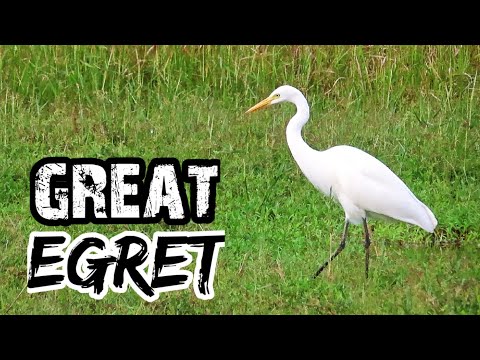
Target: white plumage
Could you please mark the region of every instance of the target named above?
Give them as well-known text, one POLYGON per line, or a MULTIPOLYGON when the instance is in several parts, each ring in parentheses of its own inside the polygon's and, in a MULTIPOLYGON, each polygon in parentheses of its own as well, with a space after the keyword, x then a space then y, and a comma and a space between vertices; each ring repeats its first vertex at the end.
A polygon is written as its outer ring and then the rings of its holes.
POLYGON ((431 210, 416 197, 399 177, 380 161, 362 150, 346 145, 336 146, 324 151, 318 151, 311 148, 303 139, 301 133, 303 127, 309 119, 309 107, 306 99, 298 89, 286 85, 278 88, 272 92, 270 96, 251 108, 246 112, 252 112, 270 105, 286 101, 295 104, 297 109, 296 113, 287 125, 286 134, 288 145, 294 158, 302 172, 313 185, 324 194, 332 197, 338 201, 345 211, 345 228, 341 243, 335 254, 320 268, 316 275, 320 273, 333 258, 344 248, 349 224, 364 224, 365 234, 366 264, 366 275, 368 276, 369 247, 370 243, 367 222, 367 218, 382 218, 393 219, 416 225, 429 232, 433 232, 438 223, 431 210))

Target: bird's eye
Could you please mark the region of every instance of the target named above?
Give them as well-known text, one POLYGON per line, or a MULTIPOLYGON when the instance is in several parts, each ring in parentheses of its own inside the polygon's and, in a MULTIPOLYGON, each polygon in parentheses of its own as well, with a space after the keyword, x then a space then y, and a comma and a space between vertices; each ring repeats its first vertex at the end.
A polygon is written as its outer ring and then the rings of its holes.
POLYGON ((276 94, 275 97, 278 98, 280 97, 280 94, 276 94))

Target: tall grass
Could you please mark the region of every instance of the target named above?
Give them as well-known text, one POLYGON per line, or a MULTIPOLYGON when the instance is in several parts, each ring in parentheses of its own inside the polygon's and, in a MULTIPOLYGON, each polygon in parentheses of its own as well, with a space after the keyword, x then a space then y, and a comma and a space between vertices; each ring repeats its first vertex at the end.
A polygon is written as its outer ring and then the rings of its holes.
POLYGON ((6 46, 1 48, 0 59, 0 90, 3 94, 8 90, 28 100, 37 102, 40 106, 64 99, 79 99, 87 104, 100 95, 131 97, 137 101, 154 91, 171 99, 186 94, 198 96, 214 96, 218 99, 230 99, 233 94, 252 98, 283 83, 294 84, 308 94, 314 95, 323 101, 336 103, 340 100, 346 103, 366 101, 393 111, 405 108, 431 97, 435 99, 439 108, 451 111, 453 101, 472 91, 475 75, 480 67, 480 48, 476 46, 152 46, 41 46, 37 47, 19 46, 6 46))

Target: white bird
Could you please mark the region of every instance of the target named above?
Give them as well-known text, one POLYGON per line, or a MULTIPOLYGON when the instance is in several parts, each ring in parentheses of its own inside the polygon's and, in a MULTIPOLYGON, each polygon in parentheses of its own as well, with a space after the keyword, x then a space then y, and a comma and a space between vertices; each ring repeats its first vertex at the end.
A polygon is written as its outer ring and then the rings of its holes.
POLYGON ((320 268, 313 277, 317 277, 328 264, 345 248, 349 223, 357 225, 363 224, 365 236, 365 274, 368 279, 370 237, 367 225, 367 218, 378 218, 398 220, 418 226, 432 234, 438 222, 431 210, 416 197, 399 177, 380 161, 367 153, 357 148, 345 145, 335 146, 324 151, 318 151, 311 148, 302 138, 302 129, 309 119, 309 106, 305 97, 298 89, 288 85, 277 87, 268 97, 249 109, 246 113, 250 113, 268 106, 286 101, 294 104, 298 110, 289 122, 286 129, 286 136, 288 145, 294 159, 305 176, 315 187, 327 196, 333 197, 343 208, 345 215, 345 224, 342 239, 335 253, 320 268))

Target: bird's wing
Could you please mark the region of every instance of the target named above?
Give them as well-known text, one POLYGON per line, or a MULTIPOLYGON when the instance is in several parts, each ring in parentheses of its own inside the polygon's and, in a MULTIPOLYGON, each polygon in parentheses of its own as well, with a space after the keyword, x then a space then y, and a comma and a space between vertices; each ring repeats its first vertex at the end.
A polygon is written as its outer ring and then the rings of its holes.
POLYGON ((436 224, 436 220, 430 210, 423 203, 419 201, 402 180, 385 165, 377 159, 370 155, 356 148, 345 149, 346 150, 342 160, 348 164, 338 167, 339 177, 339 181, 341 184, 341 189, 351 202, 363 210, 417 225, 428 231, 433 230, 436 224))

